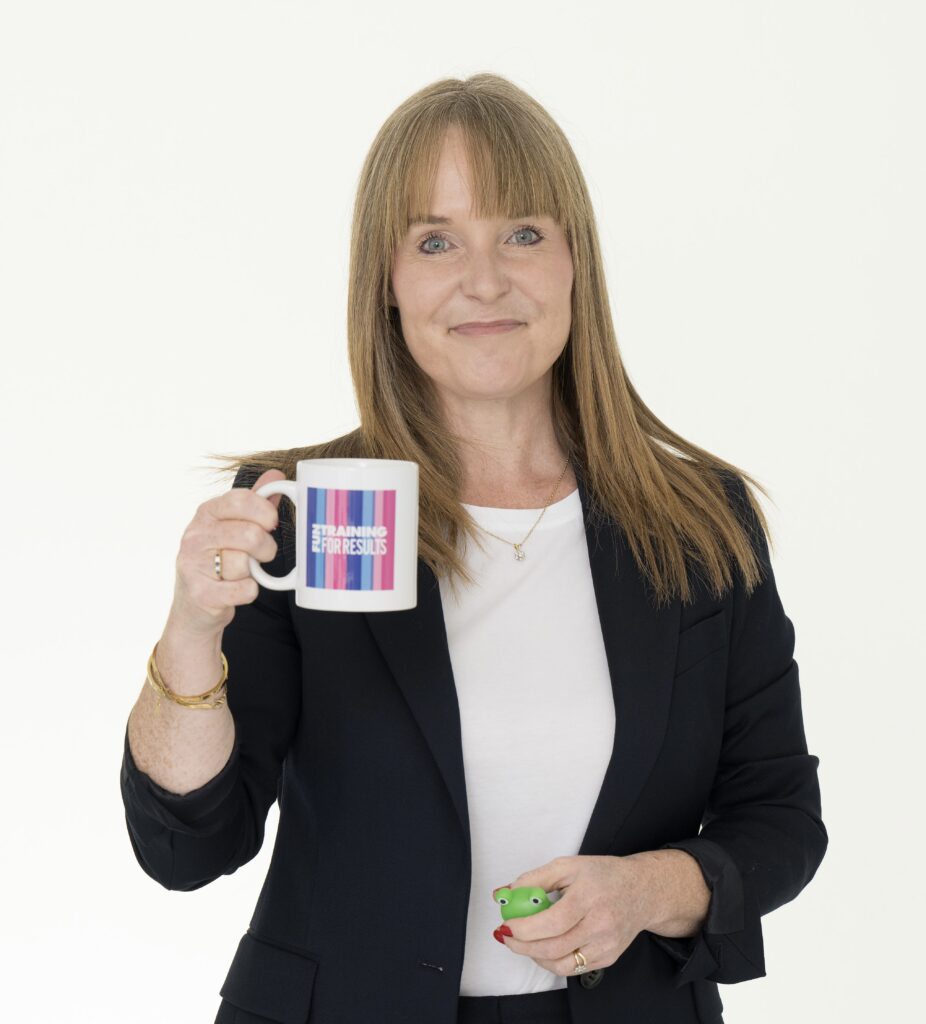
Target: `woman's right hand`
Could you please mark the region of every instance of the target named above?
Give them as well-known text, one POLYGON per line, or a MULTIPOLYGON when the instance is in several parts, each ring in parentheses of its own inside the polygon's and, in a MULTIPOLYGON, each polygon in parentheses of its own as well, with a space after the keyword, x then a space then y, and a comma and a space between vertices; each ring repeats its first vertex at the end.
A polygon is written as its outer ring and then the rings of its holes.
POLYGON ((249 572, 248 555, 263 563, 273 560, 277 552, 277 544, 270 532, 278 526, 278 506, 282 495, 260 496, 254 493, 266 483, 287 478, 279 469, 268 469, 249 488, 237 487, 203 502, 184 531, 176 561, 175 591, 169 619, 169 628, 189 638, 206 639, 218 637, 235 616, 235 606, 253 602, 259 593, 259 585, 249 572), (214 555, 220 548, 222 552, 222 580, 216 577, 214 571, 214 555))

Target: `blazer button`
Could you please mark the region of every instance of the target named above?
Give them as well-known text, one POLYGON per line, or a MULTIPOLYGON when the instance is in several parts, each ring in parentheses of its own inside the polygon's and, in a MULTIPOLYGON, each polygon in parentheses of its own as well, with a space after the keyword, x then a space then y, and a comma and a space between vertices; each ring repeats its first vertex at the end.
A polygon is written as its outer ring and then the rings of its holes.
POLYGON ((587 989, 591 989, 597 986, 603 978, 604 969, 594 969, 584 973, 579 976, 580 982, 583 987, 587 989))

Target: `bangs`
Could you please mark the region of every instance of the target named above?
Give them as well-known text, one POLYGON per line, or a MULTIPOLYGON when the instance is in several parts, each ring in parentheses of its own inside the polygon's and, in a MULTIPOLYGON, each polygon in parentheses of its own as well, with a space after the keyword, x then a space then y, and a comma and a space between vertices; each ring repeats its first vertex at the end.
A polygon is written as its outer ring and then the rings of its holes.
POLYGON ((443 140, 448 131, 455 128, 460 132, 471 178, 473 217, 483 219, 520 219, 547 215, 566 228, 567 214, 559 197, 570 194, 562 179, 562 163, 560 153, 537 137, 530 124, 520 127, 505 123, 505 109, 482 111, 482 117, 459 119, 459 111, 452 120, 435 120, 413 131, 402 166, 394 165, 394 220, 389 226, 393 247, 403 238, 413 223, 433 221, 431 198, 443 140))

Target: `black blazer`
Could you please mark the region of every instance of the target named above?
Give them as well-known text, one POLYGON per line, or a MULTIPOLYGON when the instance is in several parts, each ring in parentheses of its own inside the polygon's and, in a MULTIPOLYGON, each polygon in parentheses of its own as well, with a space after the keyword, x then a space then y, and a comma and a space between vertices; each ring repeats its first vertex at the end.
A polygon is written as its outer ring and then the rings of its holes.
MULTIPOLYGON (((133 764, 126 731, 120 779, 129 837, 140 866, 166 889, 190 891, 238 869, 259 852, 269 806, 278 798, 280 813, 271 863, 249 924, 223 982, 217 1020, 301 1024, 456 1024, 471 871, 469 827, 458 708, 437 579, 419 559, 417 607, 405 611, 349 614, 297 608, 293 592, 261 591, 253 603, 239 606, 222 639, 229 665, 228 704, 236 723, 235 747, 219 775, 185 796, 165 791, 133 764)), ((616 708, 615 746, 581 848, 561 853, 620 856, 668 846, 695 856, 713 892, 705 927, 692 939, 667 939, 642 931, 613 965, 566 979, 572 1024, 714 1024, 723 1018, 718 986, 765 975, 761 917, 796 897, 816 872, 827 846, 817 775, 819 759, 807 753, 792 624, 780 604, 766 542, 739 482, 729 477, 728 495, 752 531, 767 576, 747 600, 740 582, 719 601, 699 585, 695 602, 654 608, 621 531, 612 521, 592 523, 583 478, 578 476, 592 573, 616 708)), ((268 571, 283 575, 296 557, 284 501, 275 537, 280 548, 268 571)), ((259 472, 246 466, 233 485, 251 487, 259 472)))

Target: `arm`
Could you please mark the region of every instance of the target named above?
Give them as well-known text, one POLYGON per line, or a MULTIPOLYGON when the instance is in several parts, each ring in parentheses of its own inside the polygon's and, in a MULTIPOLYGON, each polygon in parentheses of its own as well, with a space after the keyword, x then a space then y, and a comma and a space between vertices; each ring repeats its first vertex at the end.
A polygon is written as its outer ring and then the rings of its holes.
MULTIPOLYGON (((120 778, 127 828, 135 856, 145 872, 166 888, 187 891, 204 886, 223 874, 229 874, 254 857, 262 845, 267 812, 277 795, 283 763, 297 725, 301 707, 301 653, 293 627, 286 593, 261 589, 253 603, 236 606, 234 619, 224 629, 221 645, 229 664, 227 707, 234 721, 234 742, 224 766, 202 786, 179 794, 161 786, 135 763, 126 727, 120 778)), ((291 568, 295 552, 280 538, 287 503, 280 503, 280 525, 274 532, 279 554, 266 569, 277 576, 291 568)), ((233 486, 249 487, 259 475, 246 466, 237 475, 233 486)), ((219 710, 176 708, 183 715, 214 715, 219 710)))
POLYGON ((683 850, 696 859, 711 893, 706 919, 696 934, 685 939, 653 935, 653 940, 678 961, 677 986, 702 978, 721 983, 734 983, 766 975, 761 917, 795 898, 813 877, 826 852, 828 836, 822 820, 817 757, 808 753, 803 724, 798 668, 793 656, 795 632, 778 596, 766 537, 749 505, 743 482, 734 480, 732 498, 755 541, 764 576, 748 598, 738 578, 734 588, 723 744, 716 776, 698 836, 681 838, 660 848, 683 850))

